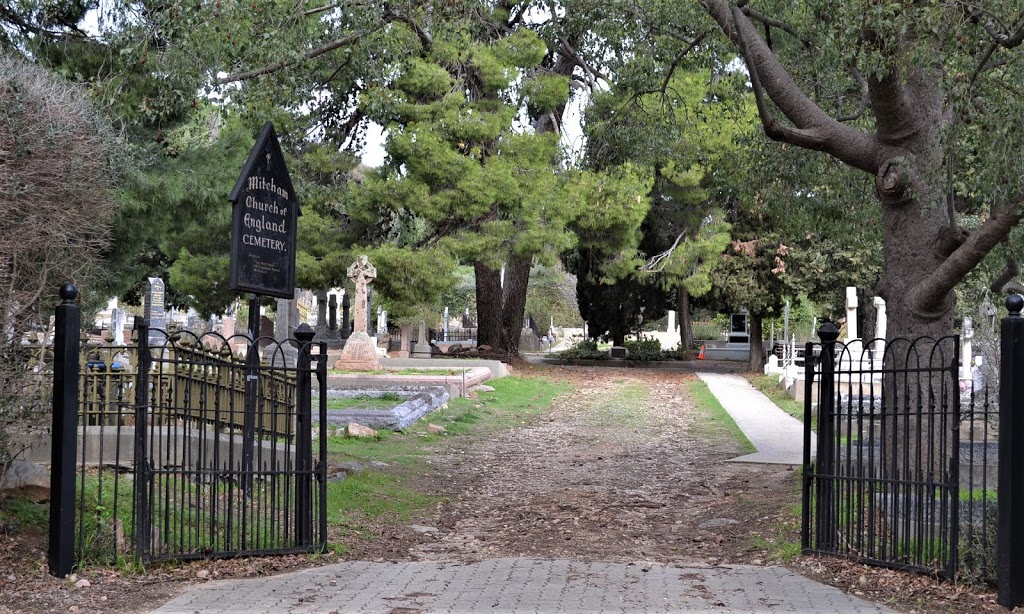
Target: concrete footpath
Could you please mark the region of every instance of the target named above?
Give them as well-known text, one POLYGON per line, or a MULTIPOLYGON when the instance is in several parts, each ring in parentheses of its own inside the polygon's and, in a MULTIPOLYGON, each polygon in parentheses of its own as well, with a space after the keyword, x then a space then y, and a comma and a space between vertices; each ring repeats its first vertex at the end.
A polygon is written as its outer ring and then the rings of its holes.
POLYGON ((780 567, 667 565, 647 563, 582 562, 515 558, 466 563, 405 562, 401 563, 350 562, 260 579, 215 581, 199 586, 155 611, 160 614, 203 614, 217 612, 243 612, 247 614, 306 613, 370 613, 393 614, 441 613, 652 613, 685 612, 748 613, 886 613, 892 611, 812 581, 780 567))
MULTIPOLYGON (((698 376, 707 384, 712 393, 756 448, 758 452, 731 459, 734 462, 744 462, 793 465, 801 465, 803 461, 803 423, 782 410, 762 393, 756 389, 741 375, 719 373, 697 372, 698 376)), ((816 437, 812 432, 810 450, 816 450, 816 437)))

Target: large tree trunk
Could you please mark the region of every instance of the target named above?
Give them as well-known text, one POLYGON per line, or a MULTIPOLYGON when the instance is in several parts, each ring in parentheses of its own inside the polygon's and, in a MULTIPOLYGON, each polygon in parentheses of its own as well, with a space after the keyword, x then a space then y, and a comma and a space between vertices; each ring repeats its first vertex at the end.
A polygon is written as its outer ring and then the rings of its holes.
MULTIPOLYGON (((884 269, 877 291, 887 304, 888 325, 885 364, 888 374, 881 383, 886 415, 882 466, 887 478, 927 483, 935 479, 946 479, 956 424, 949 415, 928 418, 926 413, 944 403, 955 412, 957 397, 952 387, 956 379, 942 374, 919 376, 908 369, 932 364, 939 358, 951 359, 952 349, 936 348, 935 340, 954 334, 954 288, 1022 219, 1021 194, 1008 190, 1003 201, 991 203, 991 215, 969 234, 959 228, 952 206, 954 194, 947 194, 947 157, 943 135, 960 116, 960 109, 945 106, 960 99, 943 89, 951 81, 937 46, 934 54, 925 53, 925 45, 937 44, 930 34, 911 25, 900 39, 877 37, 888 42, 878 50, 889 63, 890 74, 875 73, 867 79, 868 100, 875 130, 867 132, 831 116, 797 84, 751 19, 736 4, 722 0, 704 0, 705 8, 741 51, 748 68, 765 134, 774 140, 827 154, 874 177, 882 212, 884 269)), ((875 37, 869 22, 859 35, 863 41, 875 37)), ((861 392, 851 386, 850 397, 861 392)))
POLYGON ((519 343, 524 323, 526 299, 531 265, 531 261, 518 256, 513 253, 506 264, 504 287, 504 306, 502 316, 501 348, 512 354, 518 354, 519 343))
POLYGON ((678 313, 681 343, 681 349, 685 350, 689 350, 694 347, 694 343, 688 291, 685 286, 681 284, 678 288, 678 313))
POLYGON ((748 364, 747 368, 748 372, 763 374, 764 366, 764 351, 762 338, 763 324, 763 316, 752 312, 749 316, 749 342, 750 350, 748 364))
POLYGON ((477 308, 477 344, 489 346, 496 349, 501 347, 501 338, 503 303, 504 299, 502 291, 500 272, 489 268, 480 261, 476 261, 474 265, 477 308))

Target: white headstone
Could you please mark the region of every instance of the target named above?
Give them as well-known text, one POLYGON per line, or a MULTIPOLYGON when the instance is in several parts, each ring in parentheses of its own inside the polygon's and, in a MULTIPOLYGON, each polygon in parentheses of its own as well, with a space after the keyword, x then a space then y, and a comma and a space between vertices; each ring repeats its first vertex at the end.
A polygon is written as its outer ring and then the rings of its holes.
POLYGON ((672 333, 676 332, 676 310, 668 310, 667 314, 668 318, 667 332, 672 333))
POLYGON ((974 364, 972 341, 975 333, 972 318, 964 318, 962 332, 962 349, 961 358, 962 362, 960 378, 966 380, 972 378, 972 368, 974 364))
POLYGON ((849 342, 858 338, 857 315, 858 301, 856 287, 846 287, 846 307, 847 313, 846 324, 847 330, 846 341, 849 342))
POLYGON ((878 339, 876 342, 874 350, 880 357, 884 350, 884 343, 887 333, 887 325, 886 304, 883 298, 875 296, 873 300, 874 305, 876 308, 876 331, 875 335, 878 339))

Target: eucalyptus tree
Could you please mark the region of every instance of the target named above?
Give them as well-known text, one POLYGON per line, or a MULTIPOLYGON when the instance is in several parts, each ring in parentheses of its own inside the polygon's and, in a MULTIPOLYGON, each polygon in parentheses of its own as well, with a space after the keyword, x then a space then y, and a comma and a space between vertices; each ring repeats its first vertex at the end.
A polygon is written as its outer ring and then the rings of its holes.
POLYGON ((745 59, 766 136, 781 143, 824 153, 874 178, 881 215, 884 266, 877 292, 887 301, 891 337, 941 336, 953 332, 954 287, 1015 229, 1022 216, 1022 176, 1013 162, 1024 138, 1017 85, 1024 76, 1019 47, 1024 38, 1024 16, 1018 2, 992 2, 981 5, 963 2, 878 4, 874 2, 730 3, 724 0, 705 0, 701 5, 745 59), (980 210, 984 220, 970 231, 965 229, 961 212, 965 206, 980 210))

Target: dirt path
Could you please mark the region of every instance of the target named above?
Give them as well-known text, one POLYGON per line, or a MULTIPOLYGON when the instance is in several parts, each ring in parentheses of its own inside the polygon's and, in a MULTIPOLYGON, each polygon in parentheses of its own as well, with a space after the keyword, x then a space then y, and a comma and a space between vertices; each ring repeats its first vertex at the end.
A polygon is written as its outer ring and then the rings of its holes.
POLYGON ((596 560, 700 561, 710 563, 762 562, 767 557, 762 542, 777 537, 764 534, 764 528, 778 526, 799 499, 797 478, 791 468, 724 462, 743 453, 735 438, 696 410, 688 388, 695 375, 626 369, 566 369, 559 374, 577 383, 577 390, 557 401, 551 413, 510 433, 455 446, 435 461, 457 497, 442 513, 434 541, 414 548, 411 555, 425 560, 472 559, 515 556, 596 560))

